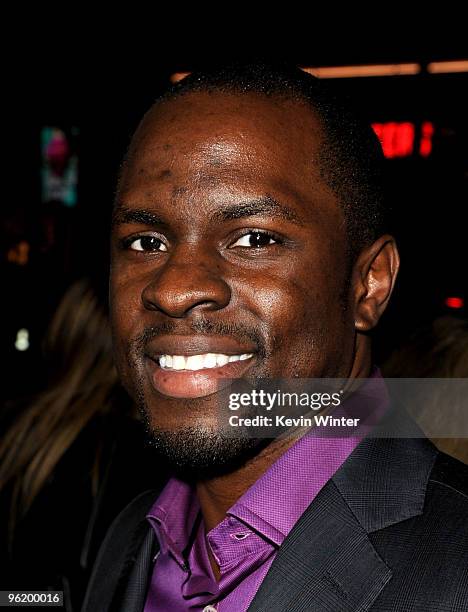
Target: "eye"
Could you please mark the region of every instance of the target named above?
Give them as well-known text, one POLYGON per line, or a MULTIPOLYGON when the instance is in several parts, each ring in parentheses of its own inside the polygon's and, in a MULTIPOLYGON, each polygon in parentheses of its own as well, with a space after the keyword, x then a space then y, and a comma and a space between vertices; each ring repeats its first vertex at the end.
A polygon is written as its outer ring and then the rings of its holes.
POLYGON ((252 231, 240 237, 230 248, 239 247, 256 248, 260 248, 279 243, 279 240, 267 232, 252 231))
POLYGON ((167 247, 162 240, 155 236, 151 235, 143 235, 141 236, 133 237, 125 241, 125 247, 131 250, 143 252, 167 251, 167 247))

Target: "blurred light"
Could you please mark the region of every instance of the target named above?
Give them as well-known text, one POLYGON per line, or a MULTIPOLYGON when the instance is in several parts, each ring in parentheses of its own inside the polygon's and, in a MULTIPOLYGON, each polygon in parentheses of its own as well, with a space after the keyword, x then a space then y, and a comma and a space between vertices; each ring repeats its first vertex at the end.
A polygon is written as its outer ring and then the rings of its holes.
POLYGON ((417 63, 404 63, 400 64, 387 64, 365 65, 344 66, 324 67, 302 67, 302 70, 320 78, 343 78, 366 77, 394 76, 409 75, 415 75, 421 73, 421 66, 417 63))
POLYGON ((450 308, 454 309, 458 309, 463 308, 464 304, 464 302, 463 298, 457 297, 447 297, 445 301, 445 305, 450 308))
POLYGON ((407 122, 388 122, 386 123, 373 123, 372 128, 381 142, 383 151, 386 158, 404 157, 409 156, 414 152, 415 130, 414 124, 407 122))
MULTIPOLYGON (((345 78, 395 76, 416 75, 420 73, 422 69, 420 63, 396 63, 394 64, 381 64, 338 66, 316 67, 301 67, 302 70, 315 76, 321 78, 345 78)), ((432 62, 427 65, 427 71, 430 73, 449 73, 468 72, 468 60, 453 60, 455 61, 432 62)), ((175 84, 190 74, 190 72, 175 72, 170 77, 170 81, 175 84)))
POLYGON ((449 73, 468 72, 468 60, 452 60, 454 61, 432 62, 427 65, 427 71, 430 73, 449 73))
POLYGON ((19 351, 24 351, 28 349, 29 347, 29 333, 27 329, 21 328, 23 329, 18 330, 16 339, 15 344, 15 348, 19 351))
POLYGON ((171 83, 176 83, 182 80, 191 73, 189 72, 176 72, 171 75, 170 78, 171 83))
POLYGON ((430 122, 423 122, 421 129, 421 137, 419 149, 419 152, 422 157, 428 157, 432 150, 432 139, 434 132, 434 125, 430 122))
POLYGON ((7 261, 20 266, 24 266, 28 264, 29 260, 30 244, 25 240, 21 240, 11 248, 9 250, 7 253, 7 261))

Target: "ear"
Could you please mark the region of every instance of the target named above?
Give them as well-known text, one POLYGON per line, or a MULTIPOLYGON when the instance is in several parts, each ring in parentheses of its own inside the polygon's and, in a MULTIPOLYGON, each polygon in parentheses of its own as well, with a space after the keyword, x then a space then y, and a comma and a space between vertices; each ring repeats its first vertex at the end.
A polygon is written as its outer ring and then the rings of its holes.
POLYGON ((353 280, 355 311, 355 326, 356 330, 365 332, 375 327, 384 311, 390 298, 394 286, 400 263, 398 251, 394 238, 389 235, 383 235, 370 246, 365 248, 358 257, 354 267, 353 280))

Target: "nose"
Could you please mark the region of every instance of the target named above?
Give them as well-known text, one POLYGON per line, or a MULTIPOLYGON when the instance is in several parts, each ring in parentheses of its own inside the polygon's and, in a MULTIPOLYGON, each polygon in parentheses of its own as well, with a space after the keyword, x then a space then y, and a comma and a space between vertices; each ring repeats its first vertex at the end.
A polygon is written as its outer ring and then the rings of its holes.
POLYGON ((192 314, 194 310, 207 311, 218 310, 227 306, 231 298, 231 290, 217 269, 216 263, 199 257, 193 252, 173 256, 163 267, 156 271, 151 279, 142 292, 142 301, 145 309, 160 311, 171 317, 182 318, 192 314))

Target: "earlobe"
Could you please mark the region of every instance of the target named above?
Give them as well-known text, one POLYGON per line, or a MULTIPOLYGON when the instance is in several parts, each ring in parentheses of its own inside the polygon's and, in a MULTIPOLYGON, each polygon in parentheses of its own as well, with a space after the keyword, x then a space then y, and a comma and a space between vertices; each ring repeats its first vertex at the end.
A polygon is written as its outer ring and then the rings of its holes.
POLYGON ((355 327, 357 331, 369 331, 377 324, 387 305, 393 290, 400 263, 398 251, 394 238, 389 235, 383 235, 370 246, 364 249, 359 256, 354 267, 353 281, 355 306, 355 327))

